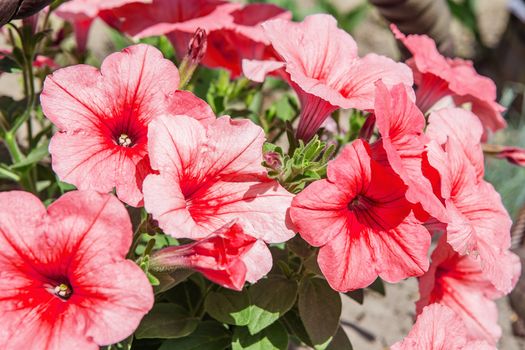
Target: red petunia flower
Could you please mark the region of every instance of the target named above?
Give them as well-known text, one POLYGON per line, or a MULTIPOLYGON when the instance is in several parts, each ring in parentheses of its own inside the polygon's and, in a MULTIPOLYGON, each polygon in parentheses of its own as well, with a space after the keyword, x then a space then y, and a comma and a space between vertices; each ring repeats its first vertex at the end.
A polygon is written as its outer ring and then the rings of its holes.
MULTIPOLYGON (((417 303, 417 313, 421 313, 423 307, 435 303, 443 304, 451 308, 463 321, 467 330, 467 338, 474 340, 484 340, 491 344, 495 345, 501 334, 501 330, 498 324, 498 314, 496 305, 492 299, 501 297, 502 293, 496 290, 486 277, 480 268, 479 262, 470 256, 459 256, 446 241, 446 236, 442 236, 437 247, 432 254, 432 261, 428 272, 419 279, 420 299, 417 303)), ((521 268, 519 258, 511 252, 506 252, 506 258, 500 262, 507 264, 505 268, 512 272, 512 287, 516 283, 519 277, 521 268)))
MULTIPOLYGON (((147 3, 133 3, 112 10, 111 15, 118 20, 113 23, 119 30, 137 38, 141 38, 150 36, 165 35, 171 36, 175 43, 180 41, 187 43, 195 31, 199 28, 201 28, 208 32, 217 29, 221 29, 231 22, 231 17, 229 14, 232 10, 240 8, 243 5, 220 0, 152 0, 147 3)), ((184 45, 184 51, 187 49, 184 45)))
POLYGON ((243 61, 243 71, 247 77, 255 81, 263 81, 266 74, 276 70, 294 88, 300 100, 302 108, 296 137, 307 141, 315 134, 324 121, 331 113, 340 108, 354 108, 364 110, 374 109, 375 82, 381 78, 388 87, 400 83, 411 86, 413 81, 410 69, 404 64, 395 62, 389 58, 373 54, 368 54, 362 58, 358 57, 356 43, 350 35, 337 27, 337 21, 332 16, 319 14, 306 17, 303 22, 297 23, 281 19, 271 20, 262 24, 265 33, 279 57, 281 61, 243 61))
POLYGON ((442 222, 446 222, 447 218, 445 208, 437 196, 433 193, 431 183, 423 174, 423 155, 428 138, 424 135, 425 121, 424 116, 411 99, 406 86, 402 84, 396 85, 389 91, 382 81, 377 81, 376 87, 374 113, 377 127, 381 136, 379 140, 372 145, 373 158, 386 166, 391 166, 407 186, 406 199, 412 203, 420 203, 429 214, 442 222))
POLYGON ((118 197, 129 205, 136 206, 142 205, 142 183, 145 176, 151 172, 147 151, 147 131, 149 122, 161 114, 186 114, 206 122, 215 118, 211 110, 205 103, 188 92, 176 91, 179 80, 179 74, 172 62, 163 58, 161 52, 151 46, 141 44, 129 47, 121 52, 110 55, 104 61, 100 71, 93 67, 85 65, 79 65, 61 69, 46 78, 41 98, 43 112, 57 127, 58 131, 51 139, 50 148, 53 169, 61 180, 71 183, 81 189, 90 189, 102 192, 110 192, 115 186, 118 197))
POLYGON ((426 35, 410 35, 406 36, 399 31, 395 25, 391 25, 391 29, 394 33, 397 39, 401 40, 414 57, 408 63, 414 71, 415 82, 418 87, 416 91, 417 104, 423 112, 427 112, 437 101, 446 96, 452 96, 458 106, 465 103, 472 103, 472 112, 476 114, 482 122, 485 128, 492 131, 496 131, 507 126, 501 114, 504 108, 496 102, 496 86, 492 80, 477 73, 473 66, 472 62, 459 59, 451 59, 443 57, 438 51, 434 41, 426 35))
MULTIPOLYGON (((208 42, 206 54, 202 63, 209 67, 216 67, 228 69, 234 78, 242 75, 242 59, 259 60, 267 60, 277 58, 276 54, 272 48, 269 41, 264 34, 261 24, 268 20, 280 18, 286 20, 290 20, 292 16, 290 12, 272 4, 260 3, 252 3, 230 12, 231 22, 223 28, 210 31, 208 35, 208 42)), ((173 36, 172 43, 179 37, 173 36)), ((184 43, 179 40, 180 44, 184 43)))
POLYGON ((0 194, 0 258, 0 348, 8 350, 23 349, 55 350, 60 349, 99 349, 99 346, 115 343, 124 339, 134 331, 142 318, 153 305, 153 292, 147 278, 137 265, 125 258, 132 241, 132 231, 130 219, 123 205, 112 195, 76 191, 65 194, 46 209, 38 198, 28 193, 15 191, 0 194))
POLYGON ((405 197, 407 188, 402 181, 389 167, 385 167, 371 159, 367 143, 357 140, 345 147, 339 156, 328 164, 327 178, 314 182, 294 198, 290 212, 291 217, 301 236, 313 246, 320 246, 318 261, 320 268, 330 285, 337 291, 346 291, 367 287, 379 276, 388 282, 396 282, 406 277, 422 275, 428 268, 427 252, 430 244, 430 234, 413 215, 414 205, 407 201, 405 197))
POLYGON ((208 279, 224 287, 241 291, 246 281, 254 283, 264 276, 272 269, 272 257, 270 251, 264 242, 256 239, 249 235, 245 234, 242 228, 239 224, 233 222, 225 225, 207 237, 191 244, 165 248, 152 254, 150 267, 154 269, 158 267, 181 268, 191 268, 201 273, 208 279))
POLYGON ((73 25, 78 49, 82 52, 86 49, 89 31, 93 22, 97 17, 101 17, 105 18, 110 26, 115 19, 110 15, 110 11, 131 3, 144 3, 152 1, 150 0, 72 0, 61 5, 54 13, 65 20, 70 21, 73 25))
POLYGON ((144 182, 145 207, 159 223, 160 227, 167 233, 175 237, 184 237, 201 240, 232 220, 236 220, 245 231, 254 237, 269 243, 285 242, 294 235, 287 222, 287 212, 293 196, 284 189, 275 181, 268 178, 266 170, 261 164, 263 160, 262 147, 264 140, 263 130, 248 120, 233 120, 228 117, 221 117, 206 127, 194 119, 183 116, 171 117, 163 116, 152 122, 148 133, 150 154, 152 167, 160 173, 156 175, 149 175, 144 182))
POLYGON ((440 184, 437 189, 445 204, 449 220, 446 226, 447 241, 460 255, 471 254, 477 256, 477 261, 481 269, 494 286, 503 293, 508 293, 512 288, 512 272, 507 267, 511 264, 507 251, 510 246, 510 234, 511 220, 502 203, 499 195, 489 183, 478 179, 475 169, 459 142, 451 136, 445 145, 445 151, 435 142, 431 142, 428 146, 428 160, 430 165, 439 172, 440 184))
POLYGON ((405 339, 393 345, 390 350, 435 350, 439 349, 454 350, 496 350, 495 347, 483 341, 472 341, 468 340, 465 326, 460 318, 451 309, 444 305, 438 304, 434 304, 424 308, 412 329, 405 339))

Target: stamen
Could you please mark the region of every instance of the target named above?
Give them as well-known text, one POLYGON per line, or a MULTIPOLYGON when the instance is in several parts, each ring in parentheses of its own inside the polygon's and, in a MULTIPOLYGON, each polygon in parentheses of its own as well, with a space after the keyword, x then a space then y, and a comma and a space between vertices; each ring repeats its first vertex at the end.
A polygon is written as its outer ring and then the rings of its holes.
POLYGON ((62 299, 66 300, 70 298, 73 293, 73 291, 71 287, 69 285, 62 283, 54 288, 54 292, 56 296, 60 297, 62 299))
POLYGON ((130 137, 126 134, 122 133, 119 137, 118 139, 118 143, 120 146, 127 147, 131 147, 132 143, 132 141, 130 137))

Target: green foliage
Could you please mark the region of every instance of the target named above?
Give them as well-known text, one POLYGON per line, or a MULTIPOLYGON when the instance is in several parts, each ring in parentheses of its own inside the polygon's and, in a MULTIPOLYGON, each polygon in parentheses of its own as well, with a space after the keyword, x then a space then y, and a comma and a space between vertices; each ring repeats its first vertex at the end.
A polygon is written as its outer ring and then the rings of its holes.
POLYGON ((188 336, 183 338, 169 340, 163 343, 159 350, 223 350, 230 346, 231 342, 231 333, 226 327, 215 321, 205 321, 200 323, 195 331, 188 336))
POLYGON ((237 327, 233 333, 232 350, 287 350, 288 346, 288 335, 286 329, 278 322, 276 322, 256 334, 252 335, 247 327, 237 327))
POLYGON ((267 142, 264 146, 264 153, 267 154, 271 153, 279 158, 279 165, 275 166, 267 162, 263 163, 269 169, 268 176, 277 180, 288 190, 293 193, 297 193, 303 189, 307 184, 325 177, 327 164, 335 151, 335 145, 330 145, 321 141, 315 136, 306 146, 300 139, 298 147, 293 152, 292 156, 285 154, 281 147, 267 142))
POLYGON ((256 334, 276 321, 289 310, 291 309, 295 302, 297 297, 298 285, 296 281, 290 280, 280 276, 271 276, 260 281, 249 288, 249 293, 252 305, 251 315, 247 327, 251 334, 256 334))
POLYGON ((328 346, 338 328, 342 305, 339 293, 333 290, 323 278, 306 276, 301 282, 299 287, 298 304, 299 314, 311 342, 315 349, 323 350, 328 346))
POLYGON ((186 310, 179 305, 168 303, 157 303, 148 314, 144 317, 135 333, 136 338, 159 338, 168 339, 184 337, 192 333, 197 327, 200 319, 192 315, 186 310))
POLYGON ((210 292, 206 298, 205 305, 205 309, 208 314, 217 320, 223 323, 240 326, 244 326, 249 323, 251 316, 250 297, 248 292, 246 289, 240 292, 230 290, 222 288, 218 291, 210 292))
POLYGON ((351 343, 346 333, 343 328, 339 326, 333 338, 333 339, 327 348, 327 350, 353 350, 352 344, 351 343))

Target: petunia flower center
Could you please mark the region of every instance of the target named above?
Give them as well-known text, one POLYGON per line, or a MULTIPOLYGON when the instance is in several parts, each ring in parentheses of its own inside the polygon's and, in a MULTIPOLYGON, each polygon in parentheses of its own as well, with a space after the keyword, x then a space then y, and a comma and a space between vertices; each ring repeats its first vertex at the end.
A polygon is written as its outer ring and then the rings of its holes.
POLYGON ((54 290, 54 294, 60 298, 64 300, 68 300, 72 295, 73 294, 73 290, 71 286, 65 283, 61 283, 60 285, 55 286, 54 290))
POLYGON ((370 207, 369 206, 370 204, 368 200, 364 197, 360 195, 359 195, 355 197, 348 203, 348 208, 350 211, 354 211, 365 210, 370 207))
POLYGON ((119 145, 123 147, 130 147, 133 145, 133 141, 132 140, 127 134, 123 133, 119 136, 117 143, 118 142, 119 145))

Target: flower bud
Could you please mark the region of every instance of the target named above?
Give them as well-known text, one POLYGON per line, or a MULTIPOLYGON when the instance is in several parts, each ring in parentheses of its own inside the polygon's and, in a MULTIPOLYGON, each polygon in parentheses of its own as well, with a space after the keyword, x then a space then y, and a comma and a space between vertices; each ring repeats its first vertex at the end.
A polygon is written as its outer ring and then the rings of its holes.
POLYGON ((0 11, 0 27, 13 19, 21 19, 32 15, 39 11, 52 2, 52 0, 21 0, 23 1, 15 0, 2 0, 0 11))
POLYGON ((204 56, 207 48, 207 35, 205 30, 198 28, 191 39, 188 45, 188 50, 181 63, 179 68, 180 78, 180 88, 182 89, 190 80, 195 70, 204 56))

